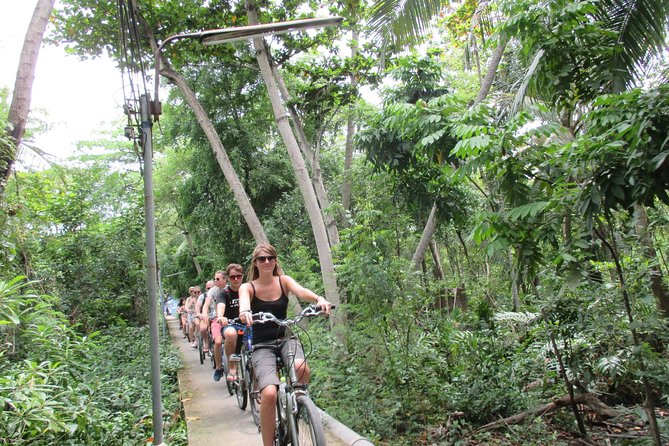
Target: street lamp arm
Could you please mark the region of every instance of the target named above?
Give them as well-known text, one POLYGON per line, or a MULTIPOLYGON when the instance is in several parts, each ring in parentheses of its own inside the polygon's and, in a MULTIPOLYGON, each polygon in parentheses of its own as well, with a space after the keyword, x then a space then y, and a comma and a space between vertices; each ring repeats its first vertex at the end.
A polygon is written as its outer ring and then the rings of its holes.
POLYGON ((161 58, 160 54, 163 48, 172 42, 178 40, 188 38, 196 38, 201 39, 201 35, 205 32, 199 32, 197 33, 184 33, 173 35, 164 40, 156 49, 154 53, 155 67, 154 92, 155 103, 157 108, 159 101, 159 80, 161 64, 161 58))
POLYGON ((337 26, 343 21, 343 17, 329 17, 325 18, 313 18, 288 21, 227 28, 206 30, 198 32, 182 33, 170 36, 161 43, 156 49, 154 53, 155 67, 155 84, 154 97, 157 108, 159 101, 159 78, 161 58, 160 54, 163 48, 173 41, 184 39, 198 39, 203 45, 214 45, 226 42, 244 40, 254 37, 282 34, 305 29, 326 27, 331 26, 337 26))

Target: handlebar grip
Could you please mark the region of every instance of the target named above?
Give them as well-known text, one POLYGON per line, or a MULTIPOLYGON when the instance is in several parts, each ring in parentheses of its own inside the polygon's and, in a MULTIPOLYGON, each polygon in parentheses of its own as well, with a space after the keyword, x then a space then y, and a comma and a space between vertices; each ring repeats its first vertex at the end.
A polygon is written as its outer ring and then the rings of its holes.
MULTIPOLYGON (((323 311, 323 308, 319 305, 315 305, 316 312, 317 311, 323 311)), ((330 309, 335 309, 336 307, 336 305, 331 305, 330 309)))

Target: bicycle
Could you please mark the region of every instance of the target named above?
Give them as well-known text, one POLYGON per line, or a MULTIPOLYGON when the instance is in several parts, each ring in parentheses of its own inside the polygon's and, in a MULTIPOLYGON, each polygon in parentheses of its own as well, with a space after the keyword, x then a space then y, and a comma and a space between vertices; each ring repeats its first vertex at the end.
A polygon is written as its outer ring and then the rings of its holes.
POLYGON ((208 328, 209 344, 209 356, 212 369, 216 368, 214 352, 215 352, 214 345, 214 338, 211 329, 211 323, 208 328))
MULTIPOLYGON (((252 346, 251 328, 244 327, 237 330, 239 354, 235 353, 229 359, 238 363, 237 368, 237 373, 232 383, 238 404, 241 410, 245 410, 248 404, 250 391, 248 390, 252 388, 253 380, 253 370, 251 362, 252 346)), ((255 400, 251 397, 251 411, 256 425, 259 425, 259 412, 255 400)), ((238 326, 244 324, 237 318, 230 321, 230 323, 238 326)))
POLYGON ((197 324, 196 325, 196 329, 197 345, 200 363, 202 365, 204 364, 204 360, 206 356, 206 352, 204 350, 204 340, 201 334, 199 323, 197 324))
MULTIPOLYGON (((234 395, 234 386, 232 381, 226 380, 229 372, 229 364, 227 356, 225 353, 224 346, 225 340, 223 337, 223 344, 221 347, 221 362, 223 370, 223 376, 226 382, 226 387, 230 396, 234 395)), ((214 340, 210 329, 210 355, 212 367, 214 370, 216 369, 215 358, 214 340)), ((223 330, 226 328, 224 326, 223 330)))
MULTIPOLYGON (((230 361, 238 361, 239 359, 238 355, 232 354, 229 360, 225 352, 225 337, 223 337, 222 355, 223 375, 225 377, 227 390, 231 396, 235 394, 237 385, 236 383, 238 379, 239 375, 239 363, 237 366, 237 374, 234 381, 228 380, 227 378, 230 371, 230 361)), ((223 332, 229 326, 234 324, 241 325, 241 321, 238 319, 233 319, 228 321, 228 325, 225 327, 223 327, 223 332)), ((238 329, 238 336, 240 336, 239 333, 241 330, 243 336, 243 330, 238 329)))
MULTIPOLYGON (((306 446, 310 445, 325 446, 326 442, 321 418, 316 405, 309 396, 307 386, 299 382, 294 365, 294 351, 289 353, 289 364, 284 364, 280 357, 276 357, 281 382, 277 398, 276 421, 274 440, 274 446, 306 446)), ((261 323, 272 322, 290 329, 305 317, 311 317, 325 314, 319 306, 312 304, 305 308, 293 319, 278 320, 273 314, 260 312, 252 315, 253 323, 261 323)), ((257 391, 250 392, 251 402, 257 397, 257 391)), ((297 339, 296 335, 292 332, 290 339, 297 339)))

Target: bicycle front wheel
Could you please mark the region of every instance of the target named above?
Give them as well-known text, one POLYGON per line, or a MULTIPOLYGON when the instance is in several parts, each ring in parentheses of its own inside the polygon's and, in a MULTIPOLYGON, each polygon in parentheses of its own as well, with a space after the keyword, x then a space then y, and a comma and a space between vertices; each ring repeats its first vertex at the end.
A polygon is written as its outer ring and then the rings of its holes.
POLYGON ((297 398, 297 413, 295 416, 296 429, 298 438, 292 444, 296 446, 326 446, 325 435, 321 419, 320 414, 315 404, 307 395, 302 395, 297 398))
POLYGON ((230 366, 227 356, 224 350, 222 352, 222 361, 224 372, 223 380, 224 378, 225 380, 227 389, 230 396, 234 395, 234 389, 232 381, 229 381, 227 378, 230 370, 229 366, 230 366))
POLYGON ((255 424, 259 427, 260 423, 259 412, 259 407, 257 383, 252 366, 247 361, 247 369, 245 374, 246 384, 247 389, 249 394, 249 402, 252 415, 255 424))
POLYGON ((205 354, 203 348, 203 339, 202 337, 198 332, 197 337, 198 350, 200 363, 202 365, 204 362, 205 354))
POLYGON ((245 356, 242 354, 239 363, 238 363, 236 380, 235 391, 238 405, 241 410, 245 410, 248 402, 248 390, 246 384, 246 363, 245 356))

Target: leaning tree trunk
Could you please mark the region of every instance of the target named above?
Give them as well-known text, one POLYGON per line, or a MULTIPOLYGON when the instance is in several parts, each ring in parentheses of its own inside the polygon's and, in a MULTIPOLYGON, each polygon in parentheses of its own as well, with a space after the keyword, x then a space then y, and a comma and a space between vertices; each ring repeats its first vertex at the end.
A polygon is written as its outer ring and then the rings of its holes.
MULTIPOLYGON (((351 104, 348 111, 346 140, 342 188, 342 207, 345 212, 350 211, 351 203, 351 177, 353 154, 354 147, 355 125, 354 115, 355 105, 351 104)), ((352 32, 351 55, 354 60, 358 52, 359 30, 355 29, 352 32)), ((356 91, 358 83, 358 74, 353 72, 350 75, 350 83, 352 91, 356 91)))
POLYGON ((190 254, 198 275, 198 277, 202 277, 202 269, 197 259, 195 250, 190 232, 184 229, 183 233, 186 239, 189 249, 190 254))
MULTIPOLYGON (((279 89, 274 78, 263 38, 259 37, 253 39, 257 59, 263 79, 267 87, 278 128, 287 150, 305 202, 305 206, 310 220, 318 252, 326 298, 333 304, 339 305, 339 297, 333 260, 324 223, 315 193, 296 139, 289 122, 286 110, 281 100, 279 89)), ((256 6, 252 0, 247 0, 246 4, 247 8, 249 24, 258 24, 256 6)), ((333 323, 338 324, 344 313, 337 311, 333 323)))
MULTIPOLYGON (((331 247, 338 245, 340 240, 337 224, 329 209, 330 203, 324 186, 319 159, 319 150, 315 150, 308 141, 301 121, 294 107, 288 106, 288 108, 298 141, 300 149, 306 162, 311 170, 311 179, 326 227, 329 242, 331 247)), ((270 60, 273 75, 285 104, 292 103, 292 98, 276 65, 270 60)), ((268 52, 266 46, 264 51, 268 52)))
POLYGON ((643 205, 637 203, 634 207, 637 217, 637 221, 636 230, 640 237, 641 244, 646 257, 651 260, 650 273, 650 287, 653 294, 657 300, 657 306, 660 313, 665 317, 669 317, 669 293, 663 281, 663 275, 658 262, 655 261, 658 257, 649 229, 649 224, 648 217, 643 205))
POLYGON ((198 122, 206 135, 208 140, 211 145, 221 169, 227 181, 231 188, 233 195, 243 217, 253 236, 256 243, 268 243, 268 239, 242 184, 233 167, 225 149, 212 123, 201 104, 182 76, 177 73, 173 70, 166 68, 160 69, 160 74, 174 82, 181 91, 187 103, 196 116, 198 122))
MULTIPOLYGON (((212 122, 201 104, 182 76, 171 68, 167 60, 160 54, 161 67, 159 74, 174 82, 182 93, 187 103, 195 115, 198 122, 205 134, 213 150, 222 171, 231 189, 236 202, 245 221, 256 243, 268 243, 268 239, 246 192, 230 161, 226 151, 212 122)), ((153 31, 141 15, 137 14, 138 19, 146 34, 153 54, 157 54, 158 44, 153 31)))
POLYGON ((412 264, 415 269, 420 264, 421 264, 430 241, 436 229, 436 216, 437 206, 436 201, 433 205, 428 218, 421 238, 412 259, 412 264))
POLYGON ((0 151, 0 196, 4 195, 5 186, 13 168, 26 127, 29 111, 36 64, 41 44, 55 0, 38 0, 25 36, 20 58, 9 112, 7 120, 11 128, 7 129, 6 133, 11 136, 0 151))
MULTIPOLYGON (((477 105, 485 99, 489 93, 499 64, 506 46, 506 41, 499 43, 494 50, 484 79, 473 106, 477 105)), ((433 236, 436 229, 436 214, 437 204, 435 201, 425 226, 420 240, 412 259, 412 264, 414 268, 421 263, 424 256, 430 240, 433 236)))

